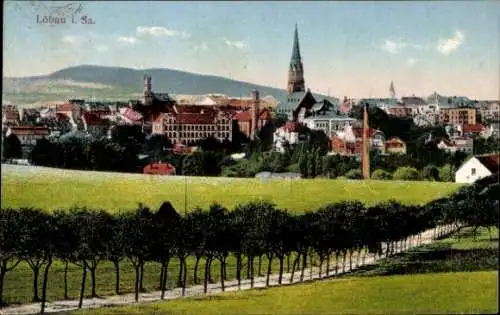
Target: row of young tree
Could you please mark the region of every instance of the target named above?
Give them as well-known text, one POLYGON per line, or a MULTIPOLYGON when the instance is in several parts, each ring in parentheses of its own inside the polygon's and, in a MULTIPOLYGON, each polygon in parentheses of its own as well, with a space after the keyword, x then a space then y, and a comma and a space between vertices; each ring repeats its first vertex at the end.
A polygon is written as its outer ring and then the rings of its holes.
POLYGON ((254 286, 254 259, 264 257, 268 259, 267 280, 268 285, 273 260, 279 261, 279 285, 283 282, 284 265, 285 259, 293 258, 291 282, 296 271, 301 270, 300 277, 302 281, 309 260, 311 268, 313 256, 319 259, 320 270, 327 263, 326 274, 339 268, 329 268, 332 256, 337 264, 341 258, 345 267, 346 258, 352 266, 352 257, 357 252, 356 259, 365 259, 367 253, 387 256, 394 252, 395 247, 405 248, 410 237, 418 235, 423 231, 437 226, 449 232, 462 225, 490 228, 498 223, 498 197, 500 193, 497 175, 472 186, 463 188, 451 196, 434 201, 422 206, 409 206, 392 201, 368 207, 358 202, 342 202, 325 206, 316 211, 295 215, 266 201, 259 201, 238 205, 232 212, 215 203, 207 210, 197 209, 181 217, 167 201, 156 213, 141 205, 136 210, 113 215, 103 210, 97 211, 81 208, 50 213, 34 209, 2 209, 0 213, 0 298, 6 273, 25 260, 33 272, 34 301, 42 301, 42 314, 45 307, 48 272, 54 260, 61 260, 65 265, 64 298, 68 298, 67 277, 68 263, 82 267, 82 277, 79 306, 82 306, 87 276, 90 272, 92 296, 96 296, 96 267, 106 260, 114 263, 116 274, 116 293, 120 295, 120 263, 127 258, 135 268, 135 300, 139 299, 139 292, 143 287, 144 263, 152 261, 162 264, 158 282, 163 297, 167 288, 168 266, 173 257, 179 259, 180 265, 177 283, 185 294, 187 270, 187 258, 191 256, 196 258, 194 282, 198 282, 198 269, 201 258, 205 260, 204 288, 206 293, 212 262, 216 260, 220 262, 220 280, 223 291, 227 277, 227 260, 230 255, 236 258, 236 280, 241 284, 244 262, 247 267, 247 277, 254 286), (40 273, 43 273, 42 294, 40 299, 38 285, 40 273))

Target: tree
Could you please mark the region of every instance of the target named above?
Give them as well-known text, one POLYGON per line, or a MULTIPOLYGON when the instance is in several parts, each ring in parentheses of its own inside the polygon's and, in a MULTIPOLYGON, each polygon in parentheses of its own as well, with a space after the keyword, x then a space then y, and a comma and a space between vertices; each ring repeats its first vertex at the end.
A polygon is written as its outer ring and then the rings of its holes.
POLYGON ((14 134, 10 134, 10 135, 4 138, 3 139, 3 159, 21 158, 22 156, 22 152, 21 143, 18 137, 14 134))
POLYGON ((400 167, 394 172, 393 177, 393 179, 398 180, 418 180, 419 176, 418 172, 415 168, 411 167, 400 167))
POLYGON ((421 174, 421 178, 425 180, 436 181, 440 180, 439 179, 439 170, 435 165, 429 164, 423 168, 421 174))
POLYGON ((454 181, 454 170, 451 164, 446 164, 439 169, 439 179, 442 181, 446 182, 450 182, 454 181))
POLYGON ((1 209, 0 214, 0 307, 7 305, 3 300, 3 286, 6 273, 13 270, 21 261, 19 254, 20 250, 21 228, 20 212, 14 209, 9 208, 5 209, 1 209))
POLYGON ((349 179, 360 179, 362 178, 361 173, 362 172, 358 169, 351 169, 347 173, 346 172, 344 176, 349 179))
POLYGON ((37 141, 30 154, 29 161, 30 159, 31 164, 35 165, 44 166, 52 166, 53 164, 52 154, 54 146, 46 139, 42 138, 37 141))
POLYGON ((371 178, 375 180, 388 180, 392 179, 392 174, 382 169, 377 169, 372 173, 371 178))

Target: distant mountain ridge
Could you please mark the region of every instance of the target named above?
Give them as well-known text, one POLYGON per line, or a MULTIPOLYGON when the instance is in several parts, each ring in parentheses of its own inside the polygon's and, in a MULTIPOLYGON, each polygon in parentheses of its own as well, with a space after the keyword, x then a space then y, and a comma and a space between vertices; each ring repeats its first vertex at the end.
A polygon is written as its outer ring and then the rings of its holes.
POLYGON ((156 68, 136 70, 131 68, 88 65, 69 67, 44 76, 38 76, 14 78, 3 77, 3 94, 4 98, 14 103, 14 99, 42 99, 77 97, 87 98, 92 97, 97 99, 122 98, 128 99, 135 98, 143 92, 143 76, 149 74, 152 78, 152 91, 174 94, 201 94, 218 93, 236 97, 245 97, 250 95, 252 89, 258 89, 261 96, 271 95, 281 101, 286 95, 285 90, 226 78, 219 76, 197 74, 177 70, 156 68))

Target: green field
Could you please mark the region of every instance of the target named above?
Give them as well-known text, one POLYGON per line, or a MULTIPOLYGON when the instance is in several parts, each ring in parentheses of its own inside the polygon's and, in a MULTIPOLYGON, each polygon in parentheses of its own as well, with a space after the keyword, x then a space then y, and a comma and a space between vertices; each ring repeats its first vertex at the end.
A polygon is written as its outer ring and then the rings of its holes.
POLYGON ((376 277, 370 279, 354 278, 297 285, 293 286, 224 294, 205 298, 197 298, 114 308, 103 308, 95 310, 74 312, 77 314, 170 314, 336 314, 399 314, 476 313, 497 313, 497 284, 498 278, 496 272, 479 272, 463 273, 447 273, 427 275, 376 277))
POLYGON ((309 180, 273 180, 190 177, 186 181, 181 177, 168 177, 112 173, 72 171, 44 168, 2 166, 1 199, 1 207, 36 207, 48 210, 65 209, 77 205, 116 211, 133 209, 140 202, 156 209, 165 201, 169 200, 180 213, 184 212, 186 198, 188 211, 196 206, 206 207, 216 201, 231 209, 239 203, 257 199, 265 199, 274 201, 278 207, 296 212, 311 211, 329 203, 345 200, 357 200, 370 205, 386 200, 395 199, 406 204, 421 204, 447 195, 455 191, 460 186, 454 183, 394 181, 368 181, 313 179, 309 180))
POLYGON ((490 242, 487 230, 482 229, 478 240, 473 240, 469 229, 465 229, 456 236, 439 241, 387 259, 376 265, 339 279, 318 281, 312 283, 258 290, 234 292, 205 297, 100 309, 74 312, 76 314, 245 314, 403 314, 498 313, 498 229, 490 242))

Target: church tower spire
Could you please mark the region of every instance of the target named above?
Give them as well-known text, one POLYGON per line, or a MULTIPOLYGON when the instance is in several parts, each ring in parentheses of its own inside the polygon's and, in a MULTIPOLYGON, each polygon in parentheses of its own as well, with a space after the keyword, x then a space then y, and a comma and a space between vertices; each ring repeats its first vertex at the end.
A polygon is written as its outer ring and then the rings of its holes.
POLYGON ((290 94, 294 92, 305 92, 304 72, 303 67, 302 61, 300 53, 297 24, 296 23, 295 28, 293 46, 288 75, 288 80, 287 93, 290 94))

